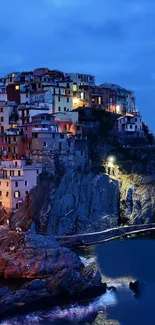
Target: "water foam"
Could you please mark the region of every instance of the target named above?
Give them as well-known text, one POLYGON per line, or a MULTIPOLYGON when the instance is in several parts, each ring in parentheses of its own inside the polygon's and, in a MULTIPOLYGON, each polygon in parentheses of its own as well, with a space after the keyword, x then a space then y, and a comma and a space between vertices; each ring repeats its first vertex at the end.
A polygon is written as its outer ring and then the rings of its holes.
POLYGON ((28 325, 32 324, 34 325, 38 325, 45 319, 52 322, 53 321, 57 320, 62 319, 70 321, 78 322, 92 315, 93 314, 106 309, 109 307, 114 307, 117 303, 116 294, 113 292, 108 292, 96 299, 91 303, 85 306, 81 305, 73 305, 68 308, 62 308, 58 307, 46 312, 31 313, 24 317, 15 317, 11 319, 4 321, 0 322, 0 325, 28 325))

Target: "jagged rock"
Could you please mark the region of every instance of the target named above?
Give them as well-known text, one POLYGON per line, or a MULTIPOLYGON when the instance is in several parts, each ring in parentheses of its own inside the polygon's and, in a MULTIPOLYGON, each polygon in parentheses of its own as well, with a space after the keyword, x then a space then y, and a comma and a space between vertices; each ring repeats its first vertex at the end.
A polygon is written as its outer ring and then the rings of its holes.
POLYGON ((111 286, 107 288, 107 290, 115 292, 117 291, 116 287, 112 286, 111 286))
POLYGON ((140 281, 138 280, 134 282, 130 282, 129 284, 129 288, 137 295, 141 294, 140 293, 140 281))
POLYGON ((68 171, 64 176, 55 194, 55 200, 52 208, 49 214, 49 232, 61 235, 66 233, 71 234, 81 232, 105 229, 116 226, 118 223, 118 213, 119 191, 118 181, 110 179, 108 175, 103 174, 83 173, 79 173, 75 171, 68 171))
POLYGON ((136 175, 123 175, 121 180, 120 195, 120 215, 122 220, 130 223, 131 224, 135 224, 154 223, 155 221, 155 182, 153 176, 144 177, 136 175))
POLYGON ((106 286, 101 283, 101 275, 95 267, 87 267, 85 268, 80 259, 75 253, 66 248, 62 247, 51 237, 38 235, 30 231, 27 233, 19 233, 3 228, 3 237, 0 235, 0 275, 6 278, 17 278, 19 277, 32 279, 32 281, 27 283, 19 290, 15 292, 11 292, 6 288, 0 289, 0 313, 4 313, 13 308, 26 306, 28 304, 44 301, 50 303, 55 304, 55 298, 74 297, 87 298, 101 294, 103 294, 106 290, 106 286))
POLYGON ((49 237, 44 237, 40 235, 37 235, 29 231, 28 233, 19 233, 12 231, 7 233, 7 235, 0 240, 0 272, 1 276, 8 277, 17 277, 34 278, 42 276, 46 276, 57 273, 64 268, 71 268, 78 269, 82 267, 82 264, 80 260, 77 255, 72 252, 68 249, 61 247, 53 238, 49 237))

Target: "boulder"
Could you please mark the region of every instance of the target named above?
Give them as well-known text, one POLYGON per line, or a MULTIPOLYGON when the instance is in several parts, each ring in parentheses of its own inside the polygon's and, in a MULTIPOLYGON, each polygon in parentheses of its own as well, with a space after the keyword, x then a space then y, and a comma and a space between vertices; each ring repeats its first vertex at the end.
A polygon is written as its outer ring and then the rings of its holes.
POLYGON ((79 299, 86 299, 97 296, 104 293, 106 290, 106 285, 101 283, 101 276, 96 267, 87 267, 85 268, 78 256, 67 248, 61 247, 55 239, 51 237, 38 235, 30 231, 27 233, 17 233, 12 231, 4 234, 6 235, 2 238, 0 235, 0 261, 2 262, 1 271, 1 275, 5 278, 24 278, 30 280, 21 288, 14 292, 8 291, 8 288, 0 288, 0 314, 6 313, 17 308, 23 310, 26 306, 36 308, 43 304, 58 304, 61 298, 65 303, 67 299, 71 299, 76 297, 79 299), (10 250, 10 247, 15 248, 10 250))

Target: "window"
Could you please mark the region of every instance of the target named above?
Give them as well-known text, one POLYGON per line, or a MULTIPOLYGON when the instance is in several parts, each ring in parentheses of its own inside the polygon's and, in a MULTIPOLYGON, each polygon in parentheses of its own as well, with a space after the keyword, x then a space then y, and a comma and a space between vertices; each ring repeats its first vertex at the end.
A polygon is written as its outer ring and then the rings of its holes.
POLYGON ((21 172, 22 171, 18 170, 18 176, 21 176, 21 172))
POLYGON ((0 187, 1 185, 1 180, 0 182, 0 187))
POLYGON ((9 182, 7 182, 6 184, 7 188, 9 186, 9 182))
POLYGON ((16 151, 16 147, 13 147, 13 152, 15 155, 16 151))
POLYGON ((39 174, 39 170, 37 168, 37 176, 39 174))
POLYGON ((69 103, 69 97, 67 97, 67 103, 69 103))
POLYGON ((135 129, 137 129, 137 125, 135 125, 135 129))
POLYGON ((64 111, 66 111, 66 107, 64 107, 64 111))
POLYGON ((28 93, 26 93, 26 98, 28 98, 28 93))
POLYGON ((58 102, 60 102, 60 95, 58 98, 58 102))
POLYGON ((2 196, 2 191, 0 191, 0 196, 2 196))
POLYGON ((13 141, 16 142, 16 137, 13 137, 13 141))
POLYGON ((4 117, 1 117, 1 122, 5 121, 4 120, 4 117))
POLYGON ((18 182, 16 180, 15 185, 15 187, 18 187, 18 182))
POLYGON ((14 170, 10 170, 10 176, 13 176, 14 178, 14 170))
POLYGON ((16 203, 16 209, 18 209, 18 203, 16 203))
POLYGON ((53 138, 55 138, 55 133, 53 133, 53 138))
POLYGON ((38 88, 41 88, 41 84, 39 82, 38 84, 38 88))
POLYGON ((77 126, 77 131, 81 130, 80 129, 80 126, 77 126))
POLYGON ((98 104, 101 105, 101 97, 98 97, 98 104))
POLYGON ((17 162, 15 162, 15 167, 17 167, 17 162))
POLYGON ((59 105, 58 109, 59 113, 61 111, 61 107, 59 105))
POLYGON ((28 138, 28 134, 26 134, 25 137, 26 141, 28 138))
POLYGON ((1 113, 3 113, 3 108, 1 108, 1 113))
POLYGON ((25 131, 27 131, 27 125, 25 128, 25 131))
POLYGON ((6 197, 9 197, 9 192, 7 190, 6 195, 6 197))
POLYGON ((25 181, 25 186, 28 186, 28 181, 25 181))
POLYGON ((28 194, 28 191, 25 191, 25 196, 29 195, 28 194))
POLYGON ((137 118, 135 118, 135 122, 137 122, 137 118))
POLYGON ((59 150, 63 149, 62 148, 62 144, 63 143, 59 142, 59 150))
POLYGON ((132 125, 130 125, 130 129, 132 129, 132 125))
POLYGON ((47 147, 47 142, 44 142, 43 145, 45 147, 47 147))
POLYGON ((15 90, 19 90, 20 86, 19 88, 19 85, 16 85, 15 88, 15 90))
POLYGON ((73 92, 76 92, 77 90, 77 84, 74 83, 73 86, 73 92))
POLYGON ((19 198, 20 197, 20 193, 21 192, 18 191, 14 192, 14 196, 15 198, 19 198))
POLYGON ((62 139, 64 139, 64 134, 62 132, 60 135, 61 140, 62 139))
POLYGON ((61 90, 59 88, 59 96, 61 94, 61 90))

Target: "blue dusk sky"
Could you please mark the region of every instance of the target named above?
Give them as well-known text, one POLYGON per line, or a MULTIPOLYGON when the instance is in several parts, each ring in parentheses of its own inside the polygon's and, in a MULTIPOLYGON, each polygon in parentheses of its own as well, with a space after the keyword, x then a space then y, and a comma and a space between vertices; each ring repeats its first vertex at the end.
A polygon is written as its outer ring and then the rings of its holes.
POLYGON ((137 108, 141 111, 144 120, 155 133, 155 103, 154 99, 155 87, 155 0, 0 0, 0 74, 1 76, 9 72, 33 69, 39 67, 47 67, 53 69, 58 69, 67 72, 83 72, 95 75, 97 83, 108 82, 112 82, 135 91, 137 99, 137 108))

